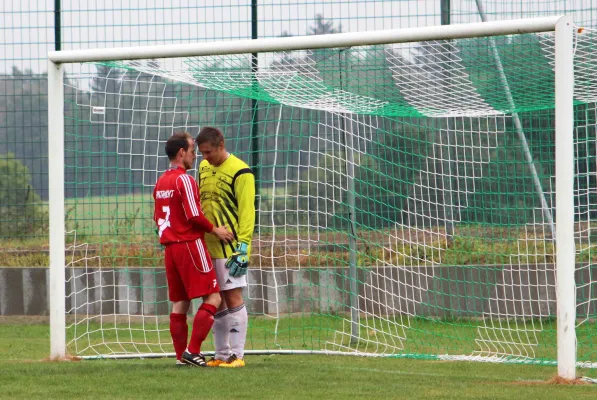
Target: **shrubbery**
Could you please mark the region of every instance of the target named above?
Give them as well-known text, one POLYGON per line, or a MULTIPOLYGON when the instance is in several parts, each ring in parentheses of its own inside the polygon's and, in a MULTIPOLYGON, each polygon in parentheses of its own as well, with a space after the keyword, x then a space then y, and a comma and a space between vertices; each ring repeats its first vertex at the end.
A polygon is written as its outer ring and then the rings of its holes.
POLYGON ((20 160, 16 159, 14 153, 0 154, 0 237, 18 237, 41 233, 47 230, 48 214, 45 206, 31 184, 31 174, 29 170, 20 160))

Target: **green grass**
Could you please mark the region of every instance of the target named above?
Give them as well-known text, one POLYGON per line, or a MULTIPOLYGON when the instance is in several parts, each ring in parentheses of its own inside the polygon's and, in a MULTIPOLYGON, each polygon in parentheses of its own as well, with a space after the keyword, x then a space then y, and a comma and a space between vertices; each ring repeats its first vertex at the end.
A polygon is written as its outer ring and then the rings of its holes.
MULTIPOLYGON (((435 398, 458 399, 569 399, 596 398, 597 386, 587 385, 554 385, 546 382, 556 374, 555 367, 455 362, 311 355, 305 356, 247 356, 247 368, 234 370, 175 368, 171 359, 123 360, 104 360, 73 362, 43 362, 49 350, 49 330, 46 324, 0 323, 0 369, 1 383, 0 398, 90 398, 137 398, 226 397, 236 399, 306 399, 389 398, 420 399, 435 398)), ((586 371, 589 376, 597 374, 586 371)))
POLYGON ((154 203, 151 194, 128 195, 66 199, 65 208, 67 222, 67 229, 74 229, 84 236, 89 235, 109 236, 113 237, 126 236, 133 234, 154 234, 154 223, 152 219, 154 203))
MULTIPOLYGON (((447 240, 444 227, 438 226, 423 230, 417 229, 396 231, 391 229, 368 230, 359 226, 357 244, 357 264, 363 267, 378 265, 380 259, 395 265, 428 265, 432 263, 446 266, 455 265, 508 265, 544 263, 554 263, 554 245, 542 237, 543 233, 534 234, 526 230, 524 225, 458 224, 455 229, 453 240, 447 240)), ((153 216, 153 201, 150 194, 135 194, 131 195, 83 197, 65 200, 67 231, 76 231, 76 243, 88 243, 90 252, 101 257, 101 265, 108 267, 116 266, 145 267, 162 266, 162 257, 158 250, 153 216)), ((310 246, 306 249, 307 239, 313 240, 313 233, 304 228, 281 226, 275 232, 264 228, 255 233, 253 265, 296 265, 318 267, 349 265, 349 231, 322 230, 318 234, 318 241, 324 247, 310 246), (287 247, 288 243, 295 244, 302 240, 301 247, 287 247), (274 232, 277 243, 273 247, 271 242, 274 232), (258 239, 264 240, 259 247, 258 239)), ((3 248, 18 250, 3 256, 2 266, 48 266, 47 239, 39 236, 22 240, 4 239, 3 248)), ((578 246, 577 262, 597 262, 597 253, 588 239, 578 246)), ((579 223, 578 231, 587 231, 593 241, 597 235, 589 230, 589 223, 579 223)), ((98 266, 100 261, 90 255, 86 261, 88 266, 98 266)), ((74 235, 67 235, 66 244, 73 245, 74 235)))

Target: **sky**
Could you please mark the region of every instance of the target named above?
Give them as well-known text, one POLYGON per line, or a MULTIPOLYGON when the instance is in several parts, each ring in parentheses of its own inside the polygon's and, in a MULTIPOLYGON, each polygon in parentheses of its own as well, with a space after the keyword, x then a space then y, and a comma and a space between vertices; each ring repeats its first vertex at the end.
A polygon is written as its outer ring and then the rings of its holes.
MULTIPOLYGON (((62 49, 98 48, 242 39, 250 38, 251 21, 250 0, 62 0, 62 49)), ((294 35, 305 35, 318 14, 342 27, 342 31, 349 32, 436 25, 440 23, 440 0, 305 0, 259 0, 258 37, 276 37, 285 32, 294 35)), ((10 72, 13 66, 30 69, 37 73, 47 70, 46 60, 47 52, 54 49, 54 0, 0 0, 0 73, 10 72)), ((481 0, 490 19, 509 19, 542 15, 571 14, 575 20, 587 27, 597 27, 597 5, 594 0, 481 0)), ((452 0, 452 23, 475 22, 480 21, 474 0, 452 0)))

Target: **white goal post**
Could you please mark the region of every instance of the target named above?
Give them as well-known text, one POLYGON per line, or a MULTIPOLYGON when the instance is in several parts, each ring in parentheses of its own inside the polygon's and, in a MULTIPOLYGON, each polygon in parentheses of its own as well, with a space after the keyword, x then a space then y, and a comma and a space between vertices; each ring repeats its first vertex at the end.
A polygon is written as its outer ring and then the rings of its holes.
POLYGON ((374 45, 532 33, 555 32, 555 146, 556 156, 555 186, 556 211, 557 345, 558 375, 570 380, 576 377, 576 340, 575 331, 576 311, 574 211, 574 145, 573 141, 574 123, 573 109, 574 77, 573 57, 574 45, 574 27, 570 17, 562 16, 442 26, 310 36, 188 44, 80 50, 53 51, 48 54, 49 206, 50 222, 50 323, 51 359, 60 359, 66 356, 65 273, 65 198, 64 155, 65 126, 64 103, 64 64, 120 60, 152 59, 205 56, 374 45))

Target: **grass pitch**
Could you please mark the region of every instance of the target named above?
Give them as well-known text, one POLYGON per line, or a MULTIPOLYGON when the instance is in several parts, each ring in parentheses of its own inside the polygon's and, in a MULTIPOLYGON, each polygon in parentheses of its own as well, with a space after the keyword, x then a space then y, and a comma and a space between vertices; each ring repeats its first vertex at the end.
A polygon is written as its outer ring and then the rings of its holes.
MULTIPOLYGON (((173 359, 75 361, 69 362, 44 362, 49 352, 49 326, 43 323, 3 318, 0 323, 0 398, 141 398, 145 399, 193 397, 245 399, 326 399, 368 398, 425 399, 436 398, 459 399, 535 399, 544 398, 571 399, 596 398, 597 385, 563 385, 547 383, 556 373, 555 367, 413 360, 385 358, 366 358, 347 356, 284 356, 280 355, 260 356, 247 356, 247 368, 234 370, 219 369, 175 368, 173 359)), ((587 376, 597 375, 588 369, 587 376)))

